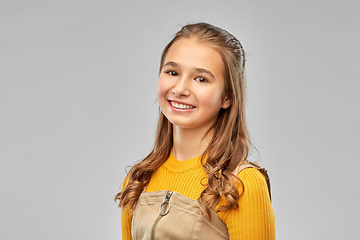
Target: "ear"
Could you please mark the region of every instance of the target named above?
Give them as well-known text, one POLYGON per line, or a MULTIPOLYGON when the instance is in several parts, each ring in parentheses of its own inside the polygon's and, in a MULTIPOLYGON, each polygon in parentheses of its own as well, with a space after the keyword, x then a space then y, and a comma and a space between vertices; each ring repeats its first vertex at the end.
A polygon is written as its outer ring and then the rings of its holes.
POLYGON ((230 96, 226 96, 226 98, 224 100, 222 104, 222 108, 225 109, 229 108, 231 106, 232 102, 232 98, 230 96))

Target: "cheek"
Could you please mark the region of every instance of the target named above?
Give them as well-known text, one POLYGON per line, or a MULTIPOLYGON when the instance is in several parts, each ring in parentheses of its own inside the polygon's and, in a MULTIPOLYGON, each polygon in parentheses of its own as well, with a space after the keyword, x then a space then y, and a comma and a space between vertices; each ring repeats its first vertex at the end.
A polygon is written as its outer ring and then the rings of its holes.
POLYGON ((165 96, 167 91, 168 91, 167 89, 169 88, 166 83, 165 79, 160 76, 158 81, 157 90, 157 99, 159 103, 163 100, 165 96))
POLYGON ((201 97, 199 98, 203 103, 204 104, 210 106, 217 106, 215 107, 221 106, 222 102, 222 93, 221 89, 214 89, 211 91, 205 91, 201 93, 201 97))

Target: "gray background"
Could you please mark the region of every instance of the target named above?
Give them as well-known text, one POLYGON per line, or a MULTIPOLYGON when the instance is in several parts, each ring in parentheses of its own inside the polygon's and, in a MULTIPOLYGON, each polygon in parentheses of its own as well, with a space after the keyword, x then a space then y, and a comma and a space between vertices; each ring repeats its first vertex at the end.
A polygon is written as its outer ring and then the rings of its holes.
POLYGON ((156 94, 157 74, 161 50, 181 25, 189 22, 204 21, 223 27, 239 38, 247 52, 248 102, 248 120, 253 142, 260 152, 252 155, 253 160, 258 160, 270 170, 273 192, 273 205, 276 215, 277 239, 359 239, 359 158, 358 154, 360 133, 359 94, 359 41, 359 1, 302 0, 248 1, 127 1, 96 0, 30 1, 2 1, 0 5, 0 179, 1 188, 0 239, 120 239, 120 211, 112 200, 125 174, 125 167, 145 156, 152 146, 157 116, 156 94))

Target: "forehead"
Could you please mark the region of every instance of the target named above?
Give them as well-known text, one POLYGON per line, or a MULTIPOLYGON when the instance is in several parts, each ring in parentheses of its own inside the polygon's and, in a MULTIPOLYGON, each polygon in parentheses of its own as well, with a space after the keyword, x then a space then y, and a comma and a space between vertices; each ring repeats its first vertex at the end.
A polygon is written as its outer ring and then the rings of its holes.
POLYGON ((181 39, 174 42, 172 46, 169 49, 165 58, 164 64, 169 61, 173 61, 182 66, 190 68, 203 68, 213 72, 214 75, 223 75, 224 71, 224 64, 221 56, 219 52, 208 44, 198 41, 194 39, 181 39))

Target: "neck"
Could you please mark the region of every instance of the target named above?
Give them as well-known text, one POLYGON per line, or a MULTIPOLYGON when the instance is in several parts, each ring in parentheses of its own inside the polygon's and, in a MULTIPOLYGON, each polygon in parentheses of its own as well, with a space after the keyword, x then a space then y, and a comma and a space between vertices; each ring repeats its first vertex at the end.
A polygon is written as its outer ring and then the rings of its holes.
POLYGON ((198 156, 204 152, 208 146, 210 141, 211 131, 207 135, 207 129, 186 129, 178 127, 173 124, 173 147, 172 151, 174 156, 177 160, 184 161, 198 156))

